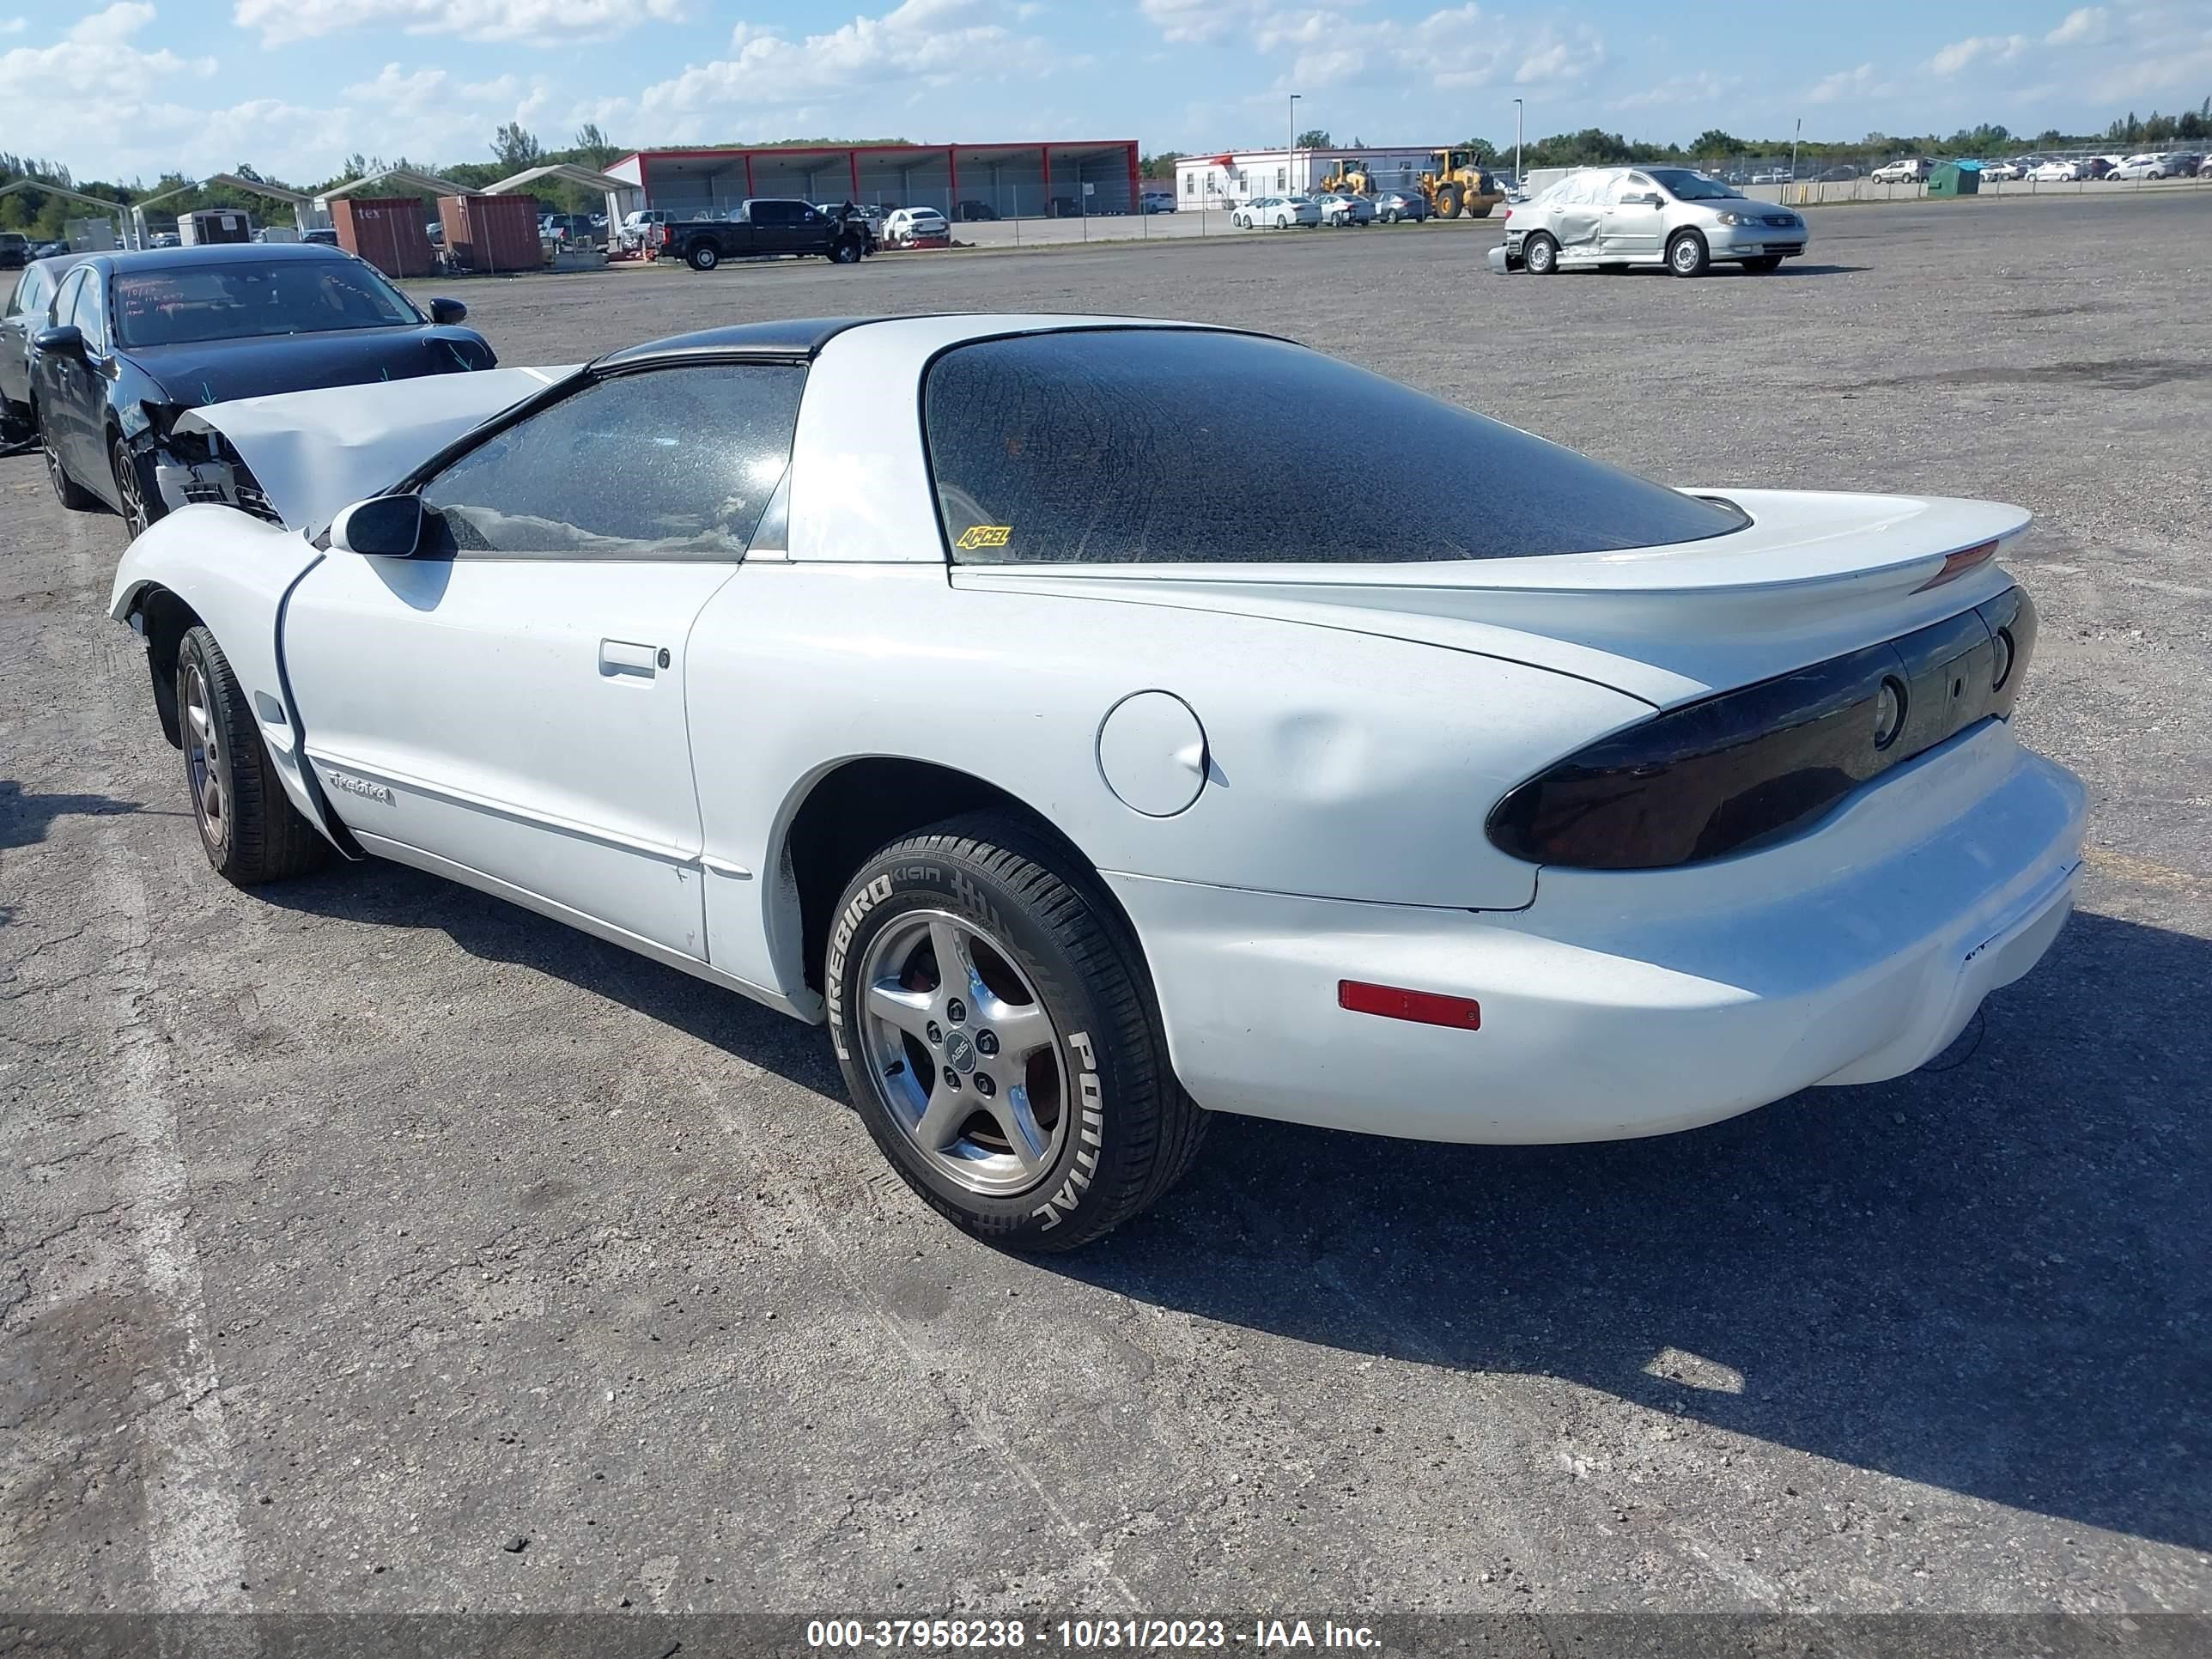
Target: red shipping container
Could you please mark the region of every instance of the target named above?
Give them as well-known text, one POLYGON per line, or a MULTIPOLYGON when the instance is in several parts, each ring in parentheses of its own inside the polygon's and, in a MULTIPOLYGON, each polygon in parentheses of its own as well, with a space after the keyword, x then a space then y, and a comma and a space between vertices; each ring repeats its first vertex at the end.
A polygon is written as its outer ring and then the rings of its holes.
POLYGON ((541 269, 544 262, 538 226, 539 208, 536 198, 528 196, 472 194, 440 198, 439 210, 447 249, 458 270, 483 273, 541 269))
POLYGON ((435 255, 426 230, 427 210, 424 203, 415 198, 362 199, 341 197, 329 203, 340 246, 393 278, 426 276, 436 269, 435 255))

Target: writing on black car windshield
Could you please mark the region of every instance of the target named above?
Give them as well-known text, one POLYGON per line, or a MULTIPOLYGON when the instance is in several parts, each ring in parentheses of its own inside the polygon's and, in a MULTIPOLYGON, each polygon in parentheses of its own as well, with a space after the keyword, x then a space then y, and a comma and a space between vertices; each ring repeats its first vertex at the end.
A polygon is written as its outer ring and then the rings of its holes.
POLYGON ((269 265, 231 264, 152 269, 118 273, 114 279, 116 312, 121 343, 139 348, 198 342, 419 324, 422 319, 395 290, 349 260, 272 261, 269 265))
POLYGON ((1687 169, 1677 168, 1650 168, 1644 171, 1678 200, 1689 201, 1740 198, 1741 193, 1724 183, 1687 169))

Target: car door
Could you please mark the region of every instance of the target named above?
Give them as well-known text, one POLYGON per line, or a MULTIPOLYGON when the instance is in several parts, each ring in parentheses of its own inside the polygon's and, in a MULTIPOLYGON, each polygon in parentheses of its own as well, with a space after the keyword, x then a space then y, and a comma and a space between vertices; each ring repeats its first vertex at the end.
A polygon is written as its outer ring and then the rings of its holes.
MULTIPOLYGON (((335 549, 299 583, 283 623, 284 661, 310 755, 328 799, 366 848, 691 957, 707 957, 701 882, 701 834, 684 691, 690 623, 733 573, 788 459, 805 369, 791 363, 724 362, 666 367, 604 378, 506 425, 419 483, 428 533, 415 556, 373 556, 335 549)), ((741 720, 758 712, 727 710, 708 717, 741 720)))
MULTIPOLYGON (((104 386, 88 361, 72 354, 41 350, 33 359, 32 377, 41 429, 70 473, 81 483, 87 477, 82 459, 86 429, 103 399, 104 386)), ((64 277, 46 319, 50 327, 75 325, 79 301, 94 272, 89 265, 78 267, 64 277)))
POLYGON ((1605 195, 1608 185, 1601 175, 1583 175, 1564 181, 1552 215, 1552 227, 1563 258, 1571 261, 1591 259, 1597 256, 1605 210, 1605 195))
POLYGON ((30 398, 29 337, 45 325, 45 313, 53 289, 47 272, 33 266, 19 279, 4 316, 0 316, 0 398, 15 405, 27 405, 30 398))
POLYGON ((78 392, 72 410, 70 473, 81 483, 119 509, 119 495, 109 454, 109 393, 118 371, 112 356, 117 349, 110 320, 106 281, 104 271, 88 265, 84 283, 76 295, 71 319, 84 341, 82 361, 71 366, 77 371, 78 392))
POLYGON ((1602 235, 1602 252, 1607 258, 1636 260, 1657 259, 1663 244, 1663 197, 1655 181, 1638 173, 1626 173, 1613 179, 1607 188, 1602 235))
POLYGON ((757 233, 761 240, 761 252, 790 255, 809 250, 811 237, 818 241, 819 234, 808 228, 810 220, 818 222, 820 216, 811 208, 795 202, 780 201, 760 204, 768 212, 765 221, 759 225, 757 233))

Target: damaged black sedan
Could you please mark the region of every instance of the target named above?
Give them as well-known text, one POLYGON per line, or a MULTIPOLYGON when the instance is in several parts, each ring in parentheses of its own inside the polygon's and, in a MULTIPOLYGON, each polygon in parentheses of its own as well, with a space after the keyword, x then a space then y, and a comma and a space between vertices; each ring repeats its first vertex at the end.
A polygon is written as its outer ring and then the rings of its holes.
POLYGON ((198 406, 264 395, 493 368, 497 358, 483 336, 459 325, 467 310, 459 301, 433 300, 428 317, 369 264, 337 248, 303 244, 220 246, 94 256, 68 271, 31 342, 30 406, 54 489, 65 507, 89 510, 105 506, 124 515, 134 537, 172 507, 200 500, 243 501, 228 461, 205 433, 174 430, 179 415, 198 406))

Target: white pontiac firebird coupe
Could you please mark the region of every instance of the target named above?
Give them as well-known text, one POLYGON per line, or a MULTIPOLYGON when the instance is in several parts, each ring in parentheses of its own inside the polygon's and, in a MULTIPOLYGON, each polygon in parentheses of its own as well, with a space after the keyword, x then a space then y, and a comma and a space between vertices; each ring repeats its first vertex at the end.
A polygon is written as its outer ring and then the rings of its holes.
POLYGON ((1440 1141, 1562 1142, 1650 1135, 1714 1121, 1814 1085, 1887 1079, 1921 1066, 2050 946, 2070 908, 2085 804, 2075 779, 2017 744, 2008 719, 2032 652, 2035 611, 1993 557, 2028 515, 1984 501, 1662 487, 1279 339, 1133 319, 943 316, 746 325, 617 352, 580 370, 503 372, 262 398, 198 412, 212 447, 283 525, 222 505, 186 506, 138 537, 122 560, 111 609, 140 632, 210 860, 240 885, 298 872, 329 852, 388 857, 481 888, 829 1029, 854 1100, 883 1151, 925 1200, 976 1234, 1039 1249, 1079 1244, 1155 1201, 1188 1166, 1214 1110, 1440 1141), (1347 429, 1421 480, 1388 514, 1334 514, 1235 481, 1325 467, 1347 429))

